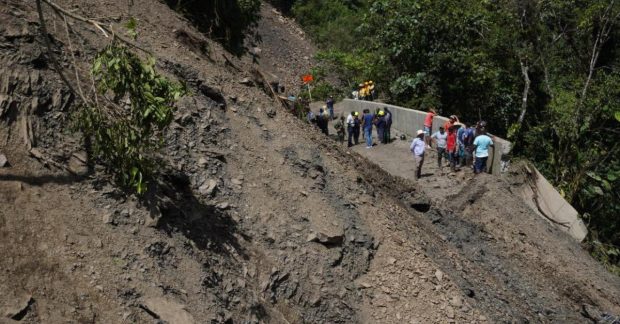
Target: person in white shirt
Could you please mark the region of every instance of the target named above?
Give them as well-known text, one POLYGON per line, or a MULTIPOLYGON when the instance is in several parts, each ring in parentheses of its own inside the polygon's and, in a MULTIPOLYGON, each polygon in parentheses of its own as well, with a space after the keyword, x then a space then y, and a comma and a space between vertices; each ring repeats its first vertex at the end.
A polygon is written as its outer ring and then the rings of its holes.
POLYGON ((410 149, 414 157, 415 164, 416 168, 415 179, 418 180, 421 176, 421 171, 424 160, 424 155, 426 147, 424 140, 424 136, 425 134, 423 130, 418 130, 416 138, 411 143, 410 149))
POLYGON ((354 111, 351 111, 349 115, 347 116, 346 121, 348 137, 348 147, 354 146, 353 145, 354 128, 355 124, 354 117, 353 117, 355 113, 354 111))

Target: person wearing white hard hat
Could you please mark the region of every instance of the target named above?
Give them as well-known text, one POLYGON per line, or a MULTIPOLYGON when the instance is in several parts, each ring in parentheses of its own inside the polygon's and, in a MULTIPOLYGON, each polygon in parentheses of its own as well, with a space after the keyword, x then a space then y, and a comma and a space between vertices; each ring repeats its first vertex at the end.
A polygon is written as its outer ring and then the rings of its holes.
POLYGON ((421 171, 424 160, 424 156, 426 145, 424 141, 425 132, 422 130, 418 130, 416 136, 412 142, 410 148, 414 158, 416 168, 415 179, 419 179, 421 176, 421 171))

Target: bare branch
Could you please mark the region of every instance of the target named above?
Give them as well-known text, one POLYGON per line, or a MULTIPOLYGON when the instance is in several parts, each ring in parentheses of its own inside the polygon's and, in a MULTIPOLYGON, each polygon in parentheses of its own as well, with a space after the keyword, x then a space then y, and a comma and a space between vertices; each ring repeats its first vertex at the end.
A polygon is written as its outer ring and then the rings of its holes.
MULTIPOLYGON (((36 5, 39 17, 40 23, 40 30, 50 59, 54 68, 61 78, 63 82, 70 90, 72 92, 79 95, 75 90, 64 74, 62 69, 59 63, 52 50, 48 32, 46 26, 45 18, 42 9, 41 4, 41 0, 36 0, 36 5)), ((85 98, 81 97, 81 99, 85 102, 85 98)))
POLYGON ((118 34, 114 33, 111 27, 106 26, 106 25, 92 19, 81 16, 66 10, 49 0, 37 0, 37 4, 38 2, 43 1, 59 13, 60 13, 76 20, 91 24, 101 31, 105 37, 109 37, 108 33, 113 35, 113 37, 132 47, 142 51, 148 54, 152 55, 152 52, 140 46, 118 34))
POLYGON ((85 103, 88 104, 89 102, 85 96, 81 86, 80 78, 77 66, 77 62, 75 56, 73 47, 69 30, 69 26, 66 17, 63 17, 67 39, 68 40, 69 50, 71 56, 74 69, 76 82, 78 91, 80 96, 85 103))

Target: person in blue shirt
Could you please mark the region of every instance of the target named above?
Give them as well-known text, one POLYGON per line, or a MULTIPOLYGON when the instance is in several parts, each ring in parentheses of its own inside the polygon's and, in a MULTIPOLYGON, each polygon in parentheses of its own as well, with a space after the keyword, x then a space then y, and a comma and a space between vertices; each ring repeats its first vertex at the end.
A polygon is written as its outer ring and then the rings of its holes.
POLYGON ((465 157, 464 161, 466 166, 471 167, 472 165, 474 148, 473 144, 475 137, 475 126, 474 124, 470 124, 469 126, 464 132, 462 136, 462 141, 464 145, 465 149, 464 153, 465 157))
POLYGON ((463 136, 467 128, 467 124, 465 123, 461 123, 460 126, 457 131, 458 161, 458 167, 460 168, 464 166, 465 164, 465 146, 463 140, 463 136))
POLYGON ((333 96, 329 96, 329 97, 326 101, 326 106, 329 113, 330 120, 333 120, 334 118, 334 101, 333 96))
POLYGON ((413 155, 416 169, 415 174, 415 179, 418 180, 421 176, 421 171, 424 160, 424 155, 426 147, 426 144, 424 140, 425 134, 424 130, 418 130, 416 138, 412 142, 410 149, 413 155))
POLYGON ((480 135, 476 137, 473 143, 475 155, 474 173, 478 174, 486 170, 486 163, 488 159, 489 153, 489 147, 493 147, 493 142, 491 138, 487 134, 485 130, 482 130, 480 135))
POLYGON ((382 110, 380 110, 375 117, 375 123, 377 134, 378 142, 386 144, 385 139, 385 129, 386 125, 385 116, 385 112, 382 110))
POLYGON ((372 148, 373 143, 372 140, 372 129, 374 117, 374 114, 371 114, 367 108, 363 112, 362 121, 362 125, 367 146, 366 147, 367 149, 372 148))
POLYGON ((353 127, 354 135, 354 141, 355 145, 359 144, 360 130, 361 126, 361 122, 359 116, 359 112, 355 112, 354 115, 354 129, 353 127))

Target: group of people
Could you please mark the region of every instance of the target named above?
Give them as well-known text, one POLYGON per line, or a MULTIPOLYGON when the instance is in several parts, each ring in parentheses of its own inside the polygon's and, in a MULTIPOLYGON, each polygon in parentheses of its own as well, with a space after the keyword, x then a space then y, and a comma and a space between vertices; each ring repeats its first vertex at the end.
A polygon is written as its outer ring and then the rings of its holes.
POLYGON ((487 127, 486 122, 482 121, 475 124, 468 124, 459 121, 458 117, 454 115, 450 116, 448 121, 441 126, 437 132, 431 134, 433 119, 437 112, 431 108, 428 112, 425 118, 423 130, 418 130, 415 138, 411 144, 410 149, 414 156, 416 167, 416 179, 421 177, 421 171, 424 160, 425 150, 431 147, 432 143, 436 145, 437 153, 437 163, 439 168, 442 168, 444 157, 448 162, 452 171, 465 166, 473 166, 474 173, 478 174, 485 171, 487 162, 489 155, 489 148, 493 146, 493 140, 487 133, 487 127))
POLYGON ((346 132, 348 135, 348 147, 359 144, 359 139, 362 129, 363 131, 363 137, 366 143, 366 148, 372 148, 373 144, 373 139, 372 137, 373 125, 376 130, 377 136, 377 140, 381 143, 386 144, 390 142, 391 138, 392 114, 386 106, 382 109, 377 109, 373 114, 367 109, 363 110, 361 117, 358 111, 351 111, 345 120, 344 116, 340 116, 340 121, 334 125, 338 132, 340 142, 344 142, 345 132, 345 123, 346 125, 346 132))
MULTIPOLYGON (((437 165, 441 170, 445 159, 452 171, 467 166, 473 167, 475 175, 485 171, 489 154, 489 148, 494 146, 493 140, 487 133, 487 123, 483 121, 473 124, 461 122, 456 115, 452 115, 436 132, 432 133, 433 120, 437 114, 434 108, 430 108, 426 115, 423 129, 418 130, 415 138, 410 145, 416 164, 416 179, 420 178, 426 150, 435 145, 437 153, 437 165)), ((359 144, 361 134, 368 148, 373 148, 373 127, 376 131, 378 143, 388 144, 391 140, 391 128, 393 120, 393 114, 387 107, 377 108, 374 112, 364 109, 361 114, 356 111, 351 111, 346 118, 342 114, 334 124, 339 141, 343 143, 348 134, 348 148, 359 144)), ((306 117, 308 122, 316 125, 325 135, 329 135, 328 125, 330 121, 335 120, 333 96, 329 96, 316 116, 309 108, 306 117)), ((372 84, 372 80, 366 83, 372 84)))
POLYGON ((363 100, 372 101, 377 98, 376 97, 376 93, 374 81, 370 80, 359 84, 359 86, 353 89, 352 94, 352 98, 358 100, 363 100))

